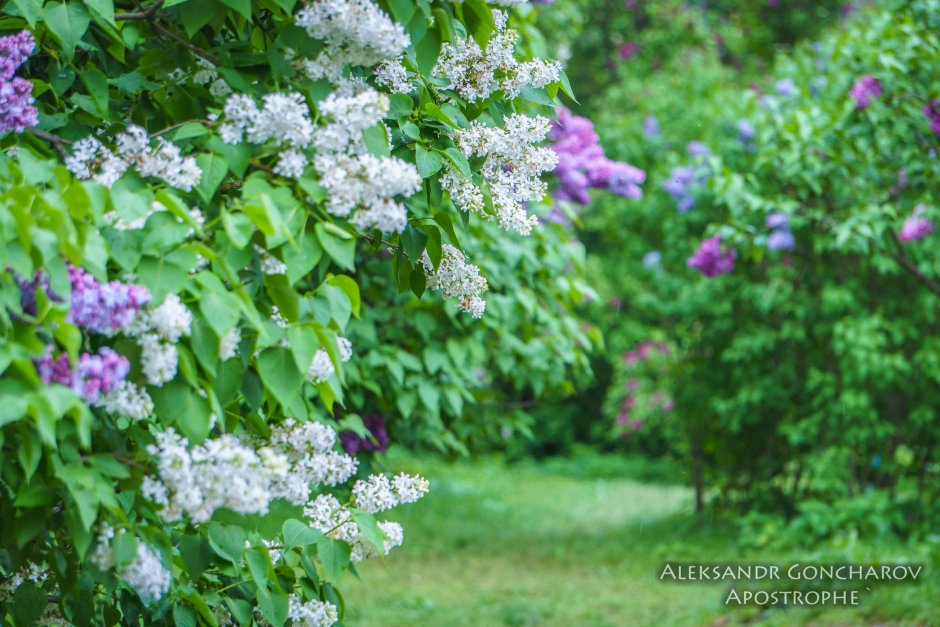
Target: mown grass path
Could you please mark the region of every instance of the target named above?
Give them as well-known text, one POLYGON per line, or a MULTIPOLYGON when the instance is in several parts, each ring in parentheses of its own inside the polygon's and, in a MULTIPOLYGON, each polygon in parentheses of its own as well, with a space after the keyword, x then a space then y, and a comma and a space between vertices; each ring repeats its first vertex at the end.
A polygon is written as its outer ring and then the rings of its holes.
POLYGON ((386 558, 361 565, 361 581, 349 579, 344 587, 350 609, 347 627, 449 626, 545 626, 723 625, 758 619, 761 625, 824 624, 940 624, 940 589, 935 578, 921 586, 894 587, 869 593, 862 608, 819 611, 793 610, 760 613, 759 608, 729 609, 723 604, 730 584, 663 583, 656 578, 664 561, 808 561, 805 555, 771 555, 764 552, 743 553, 736 547, 731 526, 695 521, 690 514, 692 494, 684 487, 645 484, 627 479, 580 479, 535 468, 512 468, 494 462, 465 465, 415 464, 409 470, 425 473, 432 482, 432 491, 425 500, 390 515, 405 527, 405 544, 386 558))

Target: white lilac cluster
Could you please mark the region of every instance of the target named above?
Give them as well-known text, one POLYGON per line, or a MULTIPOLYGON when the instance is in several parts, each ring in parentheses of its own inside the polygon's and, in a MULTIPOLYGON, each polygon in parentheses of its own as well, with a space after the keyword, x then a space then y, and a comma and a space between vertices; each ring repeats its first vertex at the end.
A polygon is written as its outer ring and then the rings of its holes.
POLYGON ((240 94, 231 95, 224 106, 225 123, 219 128, 219 134, 225 143, 234 144, 240 143, 246 138, 249 143, 262 144, 272 141, 278 144, 285 144, 295 148, 307 146, 313 137, 314 126, 310 118, 310 112, 303 95, 296 93, 273 93, 265 95, 260 110, 251 96, 240 94))
POLYGON ((193 157, 184 157, 178 147, 161 137, 157 138, 155 147, 144 128, 130 124, 125 132, 117 134, 114 140, 117 154, 94 137, 89 136, 74 143, 72 154, 65 159, 65 166, 79 179, 91 179, 110 188, 131 166, 135 166, 141 176, 159 178, 171 186, 189 192, 200 181, 202 173, 193 157))
POLYGON ((272 430, 270 445, 286 458, 290 471, 274 479, 271 486, 272 495, 286 499, 296 505, 302 505, 309 500, 311 486, 320 485, 334 486, 348 481, 355 473, 358 467, 358 462, 348 455, 333 450, 336 440, 336 433, 331 427, 317 422, 296 423, 293 419, 289 419, 272 430))
POLYGON ((387 476, 379 474, 372 475, 365 481, 361 480, 357 481, 352 490, 352 503, 354 507, 367 513, 373 514, 388 510, 398 505, 415 502, 424 496, 429 488, 429 482, 420 476, 401 473, 390 481, 387 476))
POLYGON ((412 195, 421 189, 422 181, 415 166, 394 157, 378 157, 367 152, 362 132, 379 123, 388 110, 389 103, 386 95, 348 82, 345 87, 332 94, 319 105, 320 113, 330 121, 316 131, 313 143, 318 152, 313 163, 327 192, 327 212, 339 217, 350 217, 350 222, 363 229, 376 228, 384 232, 402 232, 407 224, 407 212, 404 206, 392 198, 398 195, 412 195))
POLYGON ((191 75, 190 80, 194 85, 207 86, 210 93, 214 98, 221 99, 231 94, 232 90, 226 81, 220 77, 218 72, 213 64, 201 58, 197 58, 197 70, 191 75))
MULTIPOLYGON (((335 372, 335 367, 327 352, 320 348, 315 354, 308 369, 307 379, 316 384, 325 383, 335 372)), ((352 344, 350 340, 341 336, 337 336, 337 345, 341 362, 346 363, 352 358, 353 354, 352 344)))
POLYGON ((297 505, 307 503, 312 486, 324 485, 331 486, 346 482, 357 470, 357 460, 333 449, 337 434, 329 427, 319 423, 287 421, 273 429, 270 441, 256 448, 229 434, 208 440, 201 445, 190 447, 188 441, 170 429, 156 435, 156 444, 148 447, 148 452, 157 459, 157 475, 145 477, 141 490, 145 496, 161 507, 161 516, 168 521, 180 520, 185 515, 194 523, 206 522, 218 508, 226 508, 244 514, 265 514, 272 499, 283 498, 297 505))
POLYGON ((38 586, 42 585, 49 575, 48 565, 45 563, 40 564, 34 563, 30 563, 25 565, 13 573, 7 579, 0 581, 0 602, 7 602, 11 601, 16 591, 23 583, 28 582, 38 586))
MULTIPOLYGON (((537 145, 545 139, 550 130, 550 119, 543 117, 530 117, 523 114, 514 114, 505 118, 505 128, 486 127, 475 120, 468 128, 455 131, 455 142, 468 157, 478 156, 486 159, 480 172, 490 187, 496 217, 502 227, 528 236, 538 219, 527 214, 525 203, 540 200, 547 192, 547 184, 539 178, 542 173, 553 170, 559 158, 551 148, 537 145)), ((442 186, 450 195, 455 204, 464 211, 483 213, 483 195, 476 185, 464 177, 449 163, 441 179, 442 186)))
POLYGON ((442 247, 442 258, 439 267, 435 269, 426 251, 422 255, 420 262, 425 272, 428 289, 441 290, 446 298, 456 299, 458 308, 469 313, 475 318, 481 318, 485 309, 485 302, 479 295, 488 291, 488 284, 486 278, 481 275, 478 267, 465 261, 464 254, 459 250, 445 243, 442 247))
POLYGON ((316 600, 305 602, 296 595, 289 595, 288 618, 292 621, 292 625, 304 627, 329 627, 338 621, 338 612, 335 606, 327 602, 316 600))
POLYGON ((171 573, 164 566, 159 553, 143 542, 138 542, 136 554, 133 560, 120 573, 120 578, 135 591, 145 604, 150 604, 162 598, 169 591, 171 582, 171 573))
POLYGON ((141 490, 144 495, 162 508, 161 515, 166 521, 178 521, 186 514, 195 524, 207 521, 217 509, 226 508, 244 514, 265 514, 272 497, 269 489, 274 477, 286 475, 289 469, 287 460, 272 449, 265 448, 257 451, 229 434, 208 440, 204 444, 190 448, 188 441, 173 430, 169 429, 156 435, 156 444, 148 446, 148 452, 156 458, 158 479, 151 476, 145 477, 141 490))
POLYGON ((256 244, 254 247, 259 256, 259 263, 262 274, 267 275, 287 274, 287 265, 256 244))
POLYGON ((515 30, 507 28, 507 16, 503 11, 493 10, 496 30, 488 41, 484 52, 473 38, 459 39, 456 44, 444 43, 440 55, 431 75, 447 79, 455 91, 463 98, 471 103, 484 100, 498 90, 505 92, 507 98, 512 99, 518 96, 523 86, 529 85, 539 89, 559 79, 560 65, 556 62, 537 59, 521 62, 514 57, 514 46, 519 34, 515 30))
POLYGON ((161 305, 146 313, 139 314, 134 322, 125 329, 125 333, 136 338, 141 348, 142 370, 149 384, 159 386, 173 379, 177 372, 179 355, 175 344, 183 336, 189 336, 191 332, 192 314, 175 293, 166 297, 161 305))
POLYGON ((101 395, 95 405, 110 414, 124 416, 136 421, 145 419, 153 413, 154 409, 153 401, 146 390, 125 380, 118 383, 114 389, 101 395))
POLYGON ((234 327, 219 339, 219 357, 223 361, 236 357, 238 353, 238 349, 241 339, 240 329, 234 327))
MULTIPOLYGON (((359 527, 352 519, 352 515, 349 509, 345 507, 332 495, 325 494, 319 496, 304 508, 304 514, 309 520, 309 526, 319 530, 332 539, 347 542, 351 547, 351 562, 358 563, 365 559, 379 555, 379 549, 364 535, 359 527)), ((377 524, 385 537, 381 553, 386 556, 391 549, 401 545, 403 541, 403 530, 399 524, 391 521, 382 521, 377 524)))
POLYGON ((415 88, 408 78, 408 74, 401 57, 387 60, 377 67, 374 73, 376 82, 379 85, 386 88, 390 93, 397 94, 407 94, 413 92, 415 88))
MULTIPOLYGON (((134 559, 118 573, 118 577, 134 590, 145 604, 150 604, 160 599, 168 593, 171 583, 171 574, 165 567, 159 553, 144 542, 138 541, 134 559)), ((88 559, 101 570, 109 570, 115 567, 116 562, 111 543, 115 536, 115 530, 109 525, 103 522, 96 539, 96 547, 88 559)), ((122 534, 127 532, 120 530, 122 534)))
POLYGON ((320 0, 300 10, 296 17, 296 24, 305 29, 309 35, 324 42, 324 48, 316 58, 304 60, 304 71, 312 79, 325 78, 336 80, 340 79, 347 65, 371 67, 387 59, 394 59, 401 55, 411 42, 403 27, 395 22, 374 3, 369 0, 320 0))

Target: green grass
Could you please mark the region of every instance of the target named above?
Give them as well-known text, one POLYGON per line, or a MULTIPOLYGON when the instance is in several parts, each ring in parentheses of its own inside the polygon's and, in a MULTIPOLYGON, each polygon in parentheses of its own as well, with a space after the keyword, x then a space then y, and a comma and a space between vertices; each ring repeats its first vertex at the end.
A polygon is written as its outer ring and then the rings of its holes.
MULTIPOLYGON (((805 554, 779 555, 738 549, 732 526, 714 521, 698 521, 690 514, 692 494, 684 487, 643 483, 624 478, 600 479, 575 473, 565 464, 506 466, 495 460, 455 465, 397 460, 390 466, 424 474, 431 480, 432 491, 424 500, 391 513, 405 528, 405 544, 386 558, 361 564, 361 581, 350 578, 342 586, 349 609, 346 626, 526 626, 724 625, 759 620, 761 625, 826 624, 940 625, 935 604, 940 606, 940 583, 935 576, 921 585, 883 586, 864 593, 860 608, 813 611, 801 609, 759 613, 759 608, 727 608, 723 603, 729 584, 662 583, 656 578, 664 561, 746 561, 784 563, 818 561, 805 554)), ((896 553, 858 546, 853 555, 866 554, 868 559, 891 559, 896 553)))

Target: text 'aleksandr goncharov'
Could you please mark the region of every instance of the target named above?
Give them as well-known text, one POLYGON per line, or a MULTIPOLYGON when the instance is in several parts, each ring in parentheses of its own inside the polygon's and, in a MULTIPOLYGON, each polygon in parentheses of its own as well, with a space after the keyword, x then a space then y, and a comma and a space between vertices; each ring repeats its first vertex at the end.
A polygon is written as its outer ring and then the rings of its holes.
POLYGON ((915 581, 923 570, 923 565, 881 564, 803 564, 797 563, 790 565, 754 564, 686 564, 666 563, 658 576, 660 580, 697 582, 718 581, 737 581, 786 580, 799 581, 822 580, 851 581, 915 581))

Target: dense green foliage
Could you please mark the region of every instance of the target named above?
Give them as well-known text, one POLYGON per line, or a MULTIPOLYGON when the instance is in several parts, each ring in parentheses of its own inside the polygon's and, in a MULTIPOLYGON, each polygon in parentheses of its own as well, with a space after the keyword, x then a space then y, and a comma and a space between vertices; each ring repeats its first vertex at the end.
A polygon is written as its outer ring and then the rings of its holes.
POLYGON ((583 239, 592 253, 591 268, 604 282, 595 316, 606 335, 613 374, 600 432, 612 435, 618 447, 683 458, 703 497, 750 514, 744 519, 755 540, 801 542, 859 532, 865 535, 927 533, 934 525, 940 467, 937 462, 938 350, 933 338, 940 303, 935 285, 940 268, 931 239, 901 243, 897 235, 917 205, 924 205, 924 217, 935 219, 936 139, 924 108, 933 97, 940 44, 936 37, 937 2, 887 2, 860 10, 814 46, 809 40, 776 60, 775 75, 758 78, 727 65, 718 46, 680 47, 653 73, 646 73, 639 58, 638 79, 625 78, 591 102, 608 149, 649 171, 648 197, 638 209, 602 199, 586 213, 583 239), (734 271, 710 279, 686 264, 701 240, 717 234, 738 253, 734 271), (683 214, 663 187, 679 165, 697 167, 702 176, 690 189, 695 207, 683 214), (785 213, 796 244, 792 250, 772 250, 766 220, 773 213, 785 213), (848 93, 862 75, 876 76, 884 91, 862 109, 848 93), (628 365, 622 358, 645 340, 664 342, 668 350, 628 365), (642 131, 644 116, 656 115, 663 133, 649 138, 642 131), (711 155, 697 160, 686 148, 687 141, 703 141, 711 155), (739 138, 738 121, 749 120, 757 132, 751 141, 739 138), (775 91, 775 80, 791 79, 796 91, 791 97, 775 91), (661 398, 672 400, 674 411, 663 411, 661 398), (653 250, 661 255, 659 262, 643 257, 653 250))

